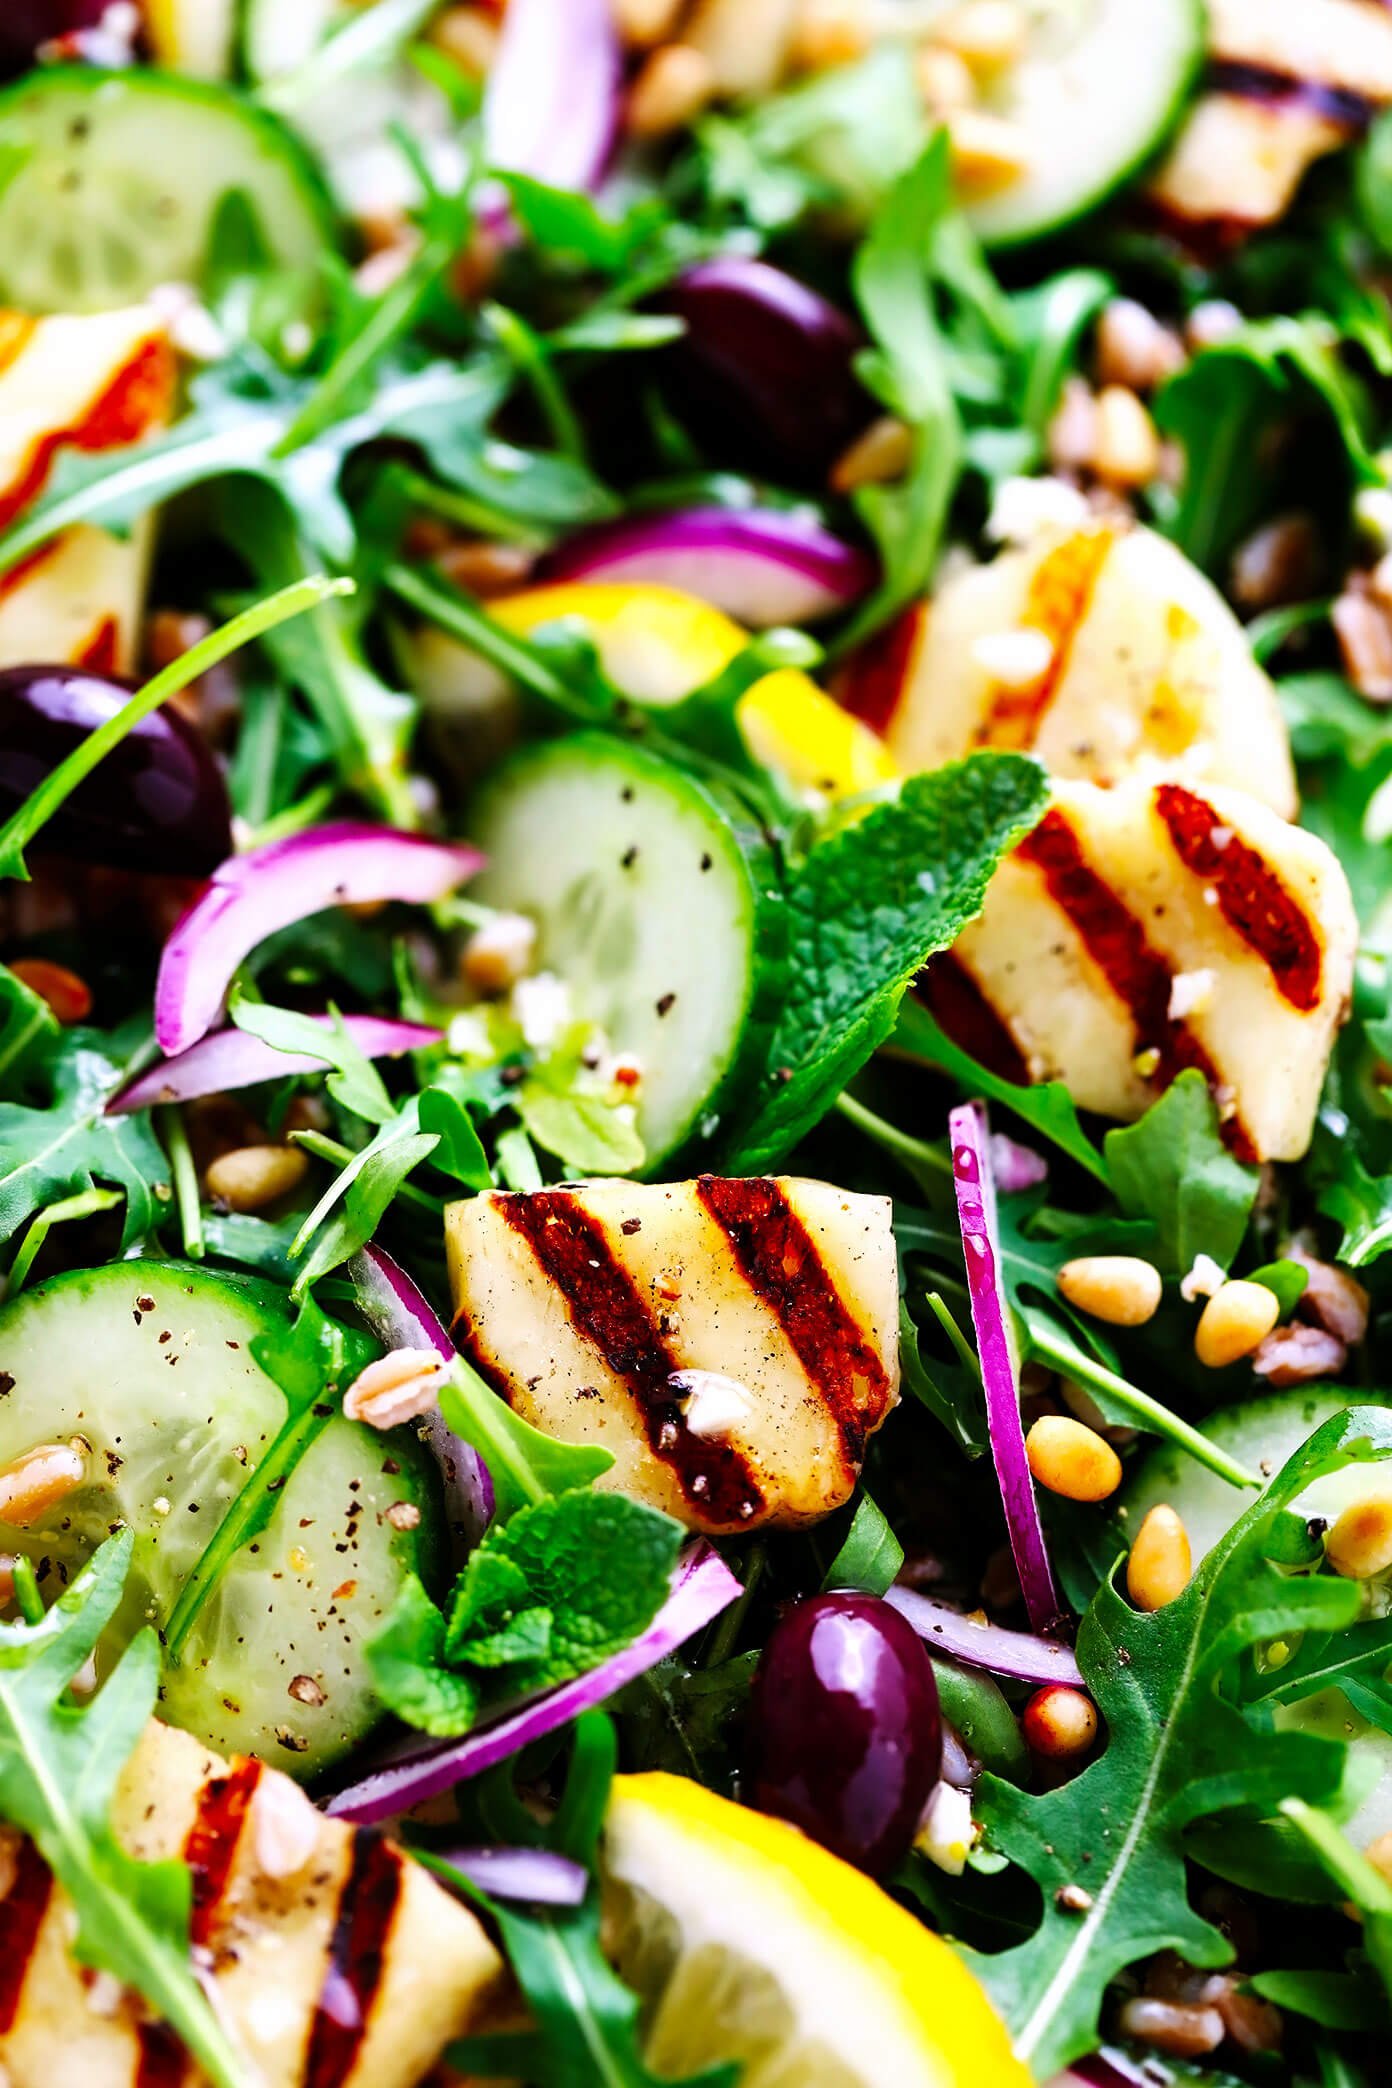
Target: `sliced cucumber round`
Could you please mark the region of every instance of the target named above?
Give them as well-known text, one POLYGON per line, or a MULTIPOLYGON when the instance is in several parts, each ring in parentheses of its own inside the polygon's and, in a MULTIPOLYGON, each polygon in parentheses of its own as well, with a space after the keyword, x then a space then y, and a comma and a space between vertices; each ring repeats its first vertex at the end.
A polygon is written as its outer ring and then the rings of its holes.
POLYGON ((1205 20, 1201 0, 1050 0, 1029 9, 1030 25, 1023 55, 992 77, 984 94, 986 108, 1009 124, 1019 139, 1024 169, 986 190, 966 188, 966 209, 979 236, 990 246, 1011 246, 1054 232, 1097 207, 1152 158, 1181 117, 1205 52, 1205 20))
MULTIPOLYGON (((126 1523, 135 1533, 134 1562, 124 1601, 98 1656, 107 1666, 143 1623, 164 1624, 189 1573, 285 1418, 286 1398, 251 1353, 253 1340, 289 1321, 285 1295, 264 1281, 176 1264, 134 1261, 62 1275, 23 1294, 1 1312, 0 1465, 40 1444, 78 1440, 88 1448, 88 1480, 23 1529, 0 1524, 0 1548, 32 1557, 47 1594, 66 1582, 114 1526, 126 1523)), ((438 1492, 429 1458, 407 1431, 390 1437, 335 1416, 311 1445, 287 1482, 269 1527, 233 1558, 196 1622, 179 1662, 165 1666, 160 1714, 224 1752, 251 1752, 307 1777, 349 1749, 380 1717, 362 1654, 411 1570, 431 1574, 442 1544, 438 1492), (420 1514, 415 1526, 401 1531, 384 1518, 398 1501, 420 1514)))
POLYGON ((470 831, 488 861, 472 890, 485 903, 530 915, 539 927, 537 965, 567 982, 577 1016, 600 1025, 615 1050, 636 1057, 642 1073, 635 1100, 649 1168, 653 1168, 720 1110, 721 1091, 737 1074, 755 1000, 760 902, 754 868, 734 826, 710 792, 682 770, 634 745, 594 732, 526 748, 504 764, 479 801, 470 831))
POLYGON ((331 207, 313 160, 283 124, 230 90, 211 83, 141 68, 109 73, 87 67, 62 67, 32 73, 0 96, 0 163, 8 170, 0 188, 0 301, 30 312, 86 312, 137 303, 159 284, 202 281, 219 204, 235 194, 249 204, 274 263, 309 269, 335 237, 331 207))

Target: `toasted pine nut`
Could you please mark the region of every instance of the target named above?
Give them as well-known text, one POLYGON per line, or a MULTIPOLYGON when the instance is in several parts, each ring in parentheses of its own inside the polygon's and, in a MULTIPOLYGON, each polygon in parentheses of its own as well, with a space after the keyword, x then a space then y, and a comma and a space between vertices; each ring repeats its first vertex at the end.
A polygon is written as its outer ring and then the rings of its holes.
POLYGON ((1118 1255, 1083 1257, 1065 1263, 1058 1273, 1058 1288, 1065 1299, 1080 1311, 1111 1324, 1133 1327, 1147 1323, 1158 1309, 1163 1287, 1160 1273, 1150 1262, 1138 1257, 1118 1255))
POLYGON ((1368 1579, 1392 1567, 1392 1496, 1382 1495, 1351 1503, 1340 1513, 1325 1538, 1325 1551, 1329 1564, 1343 1577, 1359 1580, 1368 1579))
POLYGON ((970 68, 957 53, 939 45, 927 44, 919 48, 915 61, 915 73, 920 94, 927 109, 934 115, 945 115, 951 111, 970 107, 976 99, 976 87, 970 68))
POLYGON ((1276 1324, 1281 1312, 1278 1299, 1265 1285, 1239 1280, 1225 1282, 1206 1304, 1195 1333, 1195 1351, 1200 1362, 1209 1368, 1222 1368, 1252 1354, 1276 1324))
POLYGON ((833 465, 829 478, 832 489, 841 493, 849 493, 864 485, 894 482, 904 476, 912 459, 914 437, 907 423, 892 416, 881 416, 875 420, 850 444, 833 465))
POLYGON ((1085 1753, 1096 1738, 1099 1723, 1096 1710, 1089 1697, 1080 1690, 1062 1685, 1049 1685, 1036 1692, 1025 1708, 1021 1725, 1027 1744, 1036 1753, 1050 1760, 1067 1760, 1085 1753))
POLYGON ((818 71, 851 62, 863 56, 872 41, 873 26, 866 0, 804 0, 789 54, 789 65, 795 69, 818 71))
POLYGON ((1388 1882, 1392 1884, 1392 1832, 1384 1834, 1372 1842, 1364 1851, 1365 1858, 1388 1882))
POLYGON ((715 71, 704 53, 687 44, 672 43, 655 50, 644 64, 630 92, 627 113, 627 128, 637 137, 655 138, 665 136, 687 125, 704 110, 716 91, 715 71))
POLYGON ((85 1480, 88 1462, 82 1452, 69 1442, 39 1445, 0 1468, 0 1523, 25 1528, 39 1520, 85 1480))
POLYGON ((1050 423, 1047 438, 1050 462, 1057 470, 1080 472, 1091 468, 1097 447, 1098 431, 1097 399, 1083 378, 1071 377, 1065 383, 1059 404, 1050 423))
POLYGON ((392 1351, 365 1367, 349 1386, 342 1406, 347 1419, 363 1421, 378 1429, 387 1429, 432 1411, 437 1405, 444 1367, 442 1358, 433 1350, 402 1347, 392 1351))
POLYGON ((1124 386, 1137 393, 1148 393, 1183 366, 1186 357, 1181 343, 1149 310, 1134 299, 1117 298, 1108 303, 1099 317, 1096 336, 1097 370, 1102 384, 1124 386))
POLYGON ((1125 2003, 1120 2013, 1119 2025, 1124 2033, 1175 2057, 1197 2057, 1216 2050, 1226 2035, 1223 2017, 1216 2008, 1200 2004, 1175 2002, 1136 1996, 1125 2003))
POLYGON ((535 923, 526 916, 513 913, 500 913, 473 932, 463 952, 462 971, 469 983, 481 994, 496 995, 508 990, 531 970, 536 951, 537 933, 535 923))
POLYGON ((277 1771, 264 1769, 256 1785, 252 1806, 253 1845, 258 1869, 269 1878, 281 1879, 296 1875, 310 1861, 318 1842, 322 1824, 319 1813, 300 1788, 290 1778, 277 1771))
POLYGON ((1098 476, 1112 486, 1127 488, 1146 486, 1156 477, 1160 462, 1160 440, 1150 414, 1136 393, 1120 385, 1107 385, 1097 397, 1097 445, 1093 463, 1098 476))
POLYGON ((628 46, 647 47, 666 40, 676 28, 685 0, 611 0, 612 9, 620 36, 628 46))
POLYGON ((1067 1416, 1050 1415, 1038 1419, 1027 1433, 1026 1449, 1030 1470, 1038 1483, 1056 1494, 1079 1502, 1095 1502, 1108 1498, 1120 1484, 1123 1469, 1116 1452, 1101 1436, 1084 1424, 1067 1416))
POLYGON ((949 111, 946 121, 954 175, 962 185, 978 193, 1001 188, 1020 176, 1029 165, 1025 131, 1006 120, 975 107, 949 111))
POLYGON ((479 538, 451 543, 440 552, 438 563, 446 576, 467 591, 485 598, 492 598, 524 586, 536 562, 535 552, 520 545, 479 538))
POLYGON ((1028 26, 1023 10, 1012 0, 965 0, 948 15, 933 24, 934 39, 960 57, 973 70, 984 72, 993 71, 1018 59, 1024 46, 1028 26))
POLYGON ((1361 694, 1371 702, 1392 703, 1392 620, 1380 603, 1367 594, 1348 589, 1337 598, 1330 616, 1338 639, 1346 672, 1361 694))
POLYGON ((217 1157, 205 1171, 205 1185, 209 1196, 237 1212, 254 1212, 290 1193, 304 1179, 308 1166, 307 1156, 297 1147, 262 1144, 236 1148, 217 1157))
POLYGON ((1134 1540, 1127 1564, 1127 1589, 1134 1604, 1143 1611, 1154 1612, 1176 1599, 1188 1585, 1192 1571, 1192 1555, 1187 1531, 1177 1512, 1167 1504, 1157 1505, 1147 1513, 1134 1540))
POLYGON ((18 958, 9 967, 15 977, 46 1003, 59 1023, 67 1025, 82 1022, 91 1011, 92 995, 85 981, 65 966, 40 958, 30 959, 18 958))
POLYGON ((447 8, 439 15, 430 32, 430 41, 458 66, 467 77, 480 80, 486 77, 496 54, 499 36, 497 24, 481 8, 470 5, 455 5, 447 8))

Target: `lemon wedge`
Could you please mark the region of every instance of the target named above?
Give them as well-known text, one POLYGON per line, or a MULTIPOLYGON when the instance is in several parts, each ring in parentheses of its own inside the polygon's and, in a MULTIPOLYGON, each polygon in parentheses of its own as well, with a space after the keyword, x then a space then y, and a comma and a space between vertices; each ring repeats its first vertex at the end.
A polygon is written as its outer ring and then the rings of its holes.
POLYGON ((954 1952, 867 1878, 784 1823, 747 1810, 680 1777, 653 1772, 615 1780, 605 1832, 606 1936, 618 1971, 645 1998, 646 2062, 656 2072, 678 2077, 727 2060, 742 2063, 741 2088, 1028 2088, 1030 2076, 1012 2054, 1006 2032, 976 1980, 954 1952))

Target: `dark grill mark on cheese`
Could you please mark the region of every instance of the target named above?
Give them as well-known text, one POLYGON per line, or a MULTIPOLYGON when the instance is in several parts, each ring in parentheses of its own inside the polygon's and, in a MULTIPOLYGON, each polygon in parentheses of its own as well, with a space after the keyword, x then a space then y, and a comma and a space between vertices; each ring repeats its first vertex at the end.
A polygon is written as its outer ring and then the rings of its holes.
POLYGON ((738 1528, 763 1507, 764 1497, 746 1457, 727 1441, 697 1436, 687 1427, 684 1405, 670 1381, 682 1367, 629 1274, 615 1256, 604 1233, 572 1193, 561 1189, 500 1196, 497 1203, 507 1222, 525 1239, 544 1273, 564 1299, 573 1324, 627 1387, 654 1455, 670 1469, 686 1497, 705 1519, 738 1528))
POLYGON ((1304 111, 1352 131, 1364 129, 1378 113, 1378 104, 1367 96, 1349 88, 1247 62, 1222 58, 1211 61, 1206 80, 1211 90, 1275 108, 1304 111))
POLYGON ((812 1239, 778 1183, 771 1178, 731 1179, 706 1175, 697 1181, 700 1200, 728 1238, 745 1279, 776 1315, 813 1388, 821 1397, 839 1430, 846 1465, 858 1469, 867 1436, 885 1416, 893 1393, 879 1354, 843 1300, 812 1239))
POLYGON ((507 1403, 512 1404, 513 1387, 511 1377, 485 1347, 468 1314, 467 1307, 461 1307, 451 1325, 451 1336, 459 1353, 493 1391, 507 1403))
POLYGON ((165 411, 172 395, 175 369, 172 351, 162 337, 140 345, 76 422, 44 432, 36 441, 13 484, 0 490, 0 526, 6 526, 44 488, 60 449, 70 446, 88 454, 137 441, 165 411))
POLYGON ((990 692, 986 709, 974 736, 976 745, 1021 750, 1034 744, 1045 712, 1056 695, 1068 665, 1073 643, 1088 615, 1096 585, 1116 540, 1112 530, 1100 529, 1073 534, 1045 556, 1032 577, 1025 606, 1019 618, 1020 628, 1042 633, 1054 647, 1048 667, 1034 681, 1022 687, 997 686, 990 692))
MULTIPOLYGON (((1072 924, 1089 955, 1130 1014, 1138 1051, 1154 1050, 1160 1055, 1154 1078, 1161 1087, 1168 1086, 1185 1068, 1195 1067, 1216 1090, 1223 1078, 1199 1040, 1183 1022, 1168 1015, 1172 976, 1166 961, 1150 946, 1142 926, 1100 876, 1084 859, 1075 834, 1061 810, 1053 806, 1016 852, 1042 872, 1051 898, 1072 924)), ((1224 1119, 1224 1136, 1231 1149, 1242 1159, 1255 1157, 1249 1135, 1236 1115, 1224 1119)))
POLYGON ((983 1067, 1018 1086, 1031 1083, 1028 1065, 1005 1019, 997 1010, 965 963, 950 950, 934 957, 915 982, 914 994, 925 1003, 944 1032, 983 1067))
POLYGON ((341 2088, 351 2072, 369 2027, 372 2007, 383 1978, 386 1954, 402 1888, 402 1860, 379 1835, 363 1829, 355 1833, 351 1866, 340 1899, 327 1968, 316 2006, 304 2071, 304 2088, 341 2088))
POLYGON ((235 1860, 240 1835, 263 1768, 257 1759, 240 1758, 226 1774, 208 1779, 199 1792, 194 1820, 185 1839, 183 1856, 191 1871, 193 1892, 190 1934, 194 1945, 208 1944, 235 1860))
POLYGON ((883 736, 889 732, 912 672, 914 659, 929 611, 926 603, 911 606, 857 650, 843 675, 838 678, 834 692, 842 707, 883 736))
POLYGON ((1282 997, 1296 1009, 1307 1012, 1319 1004, 1322 967, 1321 945, 1306 913, 1258 851, 1235 834, 1204 799, 1177 784, 1161 784, 1156 791, 1156 806, 1184 867, 1213 886, 1224 919, 1267 966, 1282 997))
POLYGON ((170 2028, 161 2022, 140 2024, 138 2031, 138 2058, 134 2088, 177 2088, 184 2078, 186 2066, 186 2054, 180 2041, 170 2028))
POLYGON ((16 1875, 9 1891, 0 1903, 0 2035, 12 2029, 18 2012, 26 1977, 53 1889, 52 1874, 32 1842, 26 1838, 20 1844, 16 1858, 16 1875))

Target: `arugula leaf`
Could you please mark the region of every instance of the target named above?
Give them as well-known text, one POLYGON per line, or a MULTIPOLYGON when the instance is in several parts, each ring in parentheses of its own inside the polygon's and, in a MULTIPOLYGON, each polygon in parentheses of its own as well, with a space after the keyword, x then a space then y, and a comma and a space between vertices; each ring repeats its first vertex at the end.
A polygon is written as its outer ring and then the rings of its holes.
POLYGON ((1392 1457, 1392 1420, 1380 1410, 1356 1407, 1333 1417, 1289 1461, 1264 1494, 1207 1556, 1183 1596, 1152 1614, 1136 1613, 1110 1579, 1101 1587, 1079 1630, 1078 1661, 1109 1730, 1106 1748, 1080 1775, 1054 1792, 1034 1797, 990 1776, 977 1787, 989 1839, 1038 1881, 1044 1896, 1042 1921, 1029 1941, 975 1964, 1010 2024, 1018 2055, 1043 2078, 1094 2047, 1104 1989, 1117 1972, 1156 1950, 1172 1947, 1197 1968, 1229 1963, 1232 1946, 1189 1904, 1183 1836, 1190 1822, 1239 1807, 1270 1816, 1292 1795, 1317 1803, 1336 1796, 1343 1778, 1343 1746, 1302 1733, 1273 1731, 1244 1713, 1231 1694, 1230 1676, 1252 1647, 1292 1632, 1346 1629, 1361 1612, 1360 1592, 1332 1576, 1291 1573, 1317 1564, 1321 1546, 1286 1509, 1316 1477, 1350 1464, 1392 1457))
POLYGON ((127 1529, 103 1543, 86 1567, 38 1622, 0 1622, 0 1817, 31 1838, 71 1902, 79 1924, 73 1948, 83 1963, 107 1971, 139 1993, 178 2035, 217 2088, 245 2088, 247 2065, 231 2044, 195 1978, 189 1947, 191 1888, 188 1870, 181 1862, 141 1863, 128 1856, 109 1825, 112 1800, 119 1777, 155 1709, 160 1660, 157 1636, 148 1627, 137 1635, 94 1699, 80 1709, 66 1687, 87 1661, 122 1599, 135 1539, 127 1529))
POLYGON ((881 1596, 893 1584, 904 1561, 904 1550, 885 1517, 869 1493, 862 1489, 849 1529, 821 1584, 826 1592, 850 1588, 881 1596))
POLYGON ((906 781, 897 797, 818 841, 789 882, 787 986, 770 1045, 766 1070, 725 1158, 731 1172, 756 1173, 775 1163, 815 1124, 892 1029, 908 984, 931 955, 948 946, 980 909, 992 874, 1002 855, 1032 827, 1047 803, 1048 781, 1038 763, 1015 754, 981 754, 906 781))
POLYGON ((372 1239, 384 1215, 409 1173, 435 1151, 438 1140, 434 1134, 401 1130, 395 1118, 350 1165, 351 1177, 344 1188, 342 1206, 317 1233, 311 1251, 299 1270, 291 1290, 292 1297, 303 1300, 312 1284, 348 1259, 372 1239))
POLYGON ((1368 1958, 1382 1982, 1385 1995, 1392 1999, 1392 1886, 1363 1854, 1356 1850, 1329 1815, 1293 1796, 1282 1801, 1281 1812, 1303 1836, 1342 1894, 1359 1908, 1362 1916, 1362 1939, 1368 1958))
POLYGON ((494 1482, 494 1527, 502 1524, 518 1511, 573 1488, 584 1488, 613 1465, 613 1453, 599 1447, 570 1444, 539 1431, 516 1414, 462 1358, 457 1358, 441 1393, 440 1406, 451 1429, 482 1457, 494 1482))
POLYGON ((23 1094, 27 1080, 34 1076, 61 1035, 58 1022, 47 1002, 4 965, 0 965, 0 1093, 23 1094))
POLYGON ((1187 1068, 1137 1123, 1108 1133, 1103 1144, 1111 1185, 1126 1215, 1152 1220, 1157 1230, 1157 1260, 1164 1271, 1184 1275, 1202 1251, 1227 1268, 1242 1244, 1256 1197, 1260 1172, 1235 1160, 1221 1141, 1216 1107, 1202 1073, 1187 1068))
POLYGON ((431 1155, 433 1165, 472 1190, 481 1191, 493 1186, 493 1175, 481 1140, 466 1106, 443 1085, 435 1084, 423 1090, 419 1098, 418 1113, 421 1131, 436 1138, 437 1144, 431 1155))
POLYGON ((1324 1182, 1318 1198, 1318 1210, 1337 1221, 1343 1229, 1337 1258, 1351 1268, 1365 1267, 1392 1248, 1392 1175, 1372 1176, 1364 1166, 1351 1139, 1347 1122, 1325 1111, 1316 1133, 1315 1172, 1324 1182))
POLYGON ((603 1091, 586 1092, 579 1084, 581 1069, 577 1068, 569 1081, 560 1076, 563 1071, 546 1062, 520 1084, 511 1098, 528 1134, 537 1145, 580 1174, 624 1175, 636 1172, 645 1163, 645 1148, 637 1129, 632 1104, 611 1101, 603 1091))
POLYGON ((0 1103, 0 1242, 11 1237, 29 1218, 48 1205, 101 1184, 122 1189, 127 1200, 120 1247, 125 1251, 154 1229, 159 1201, 169 1198, 168 1162, 144 1114, 106 1116, 105 1107, 133 1070, 148 1046, 148 1029, 140 1019, 109 1035, 86 1029, 70 1029, 47 1041, 40 1072, 49 1098, 44 1108, 0 1103))
POLYGON ((227 1009, 234 1025, 286 1054, 312 1055, 323 1059, 330 1069, 325 1080, 328 1092, 348 1111, 380 1125, 393 1118, 397 1112, 378 1071, 352 1039, 336 1009, 331 1007, 332 1024, 328 1026, 303 1014, 250 999, 234 989, 227 1009))

